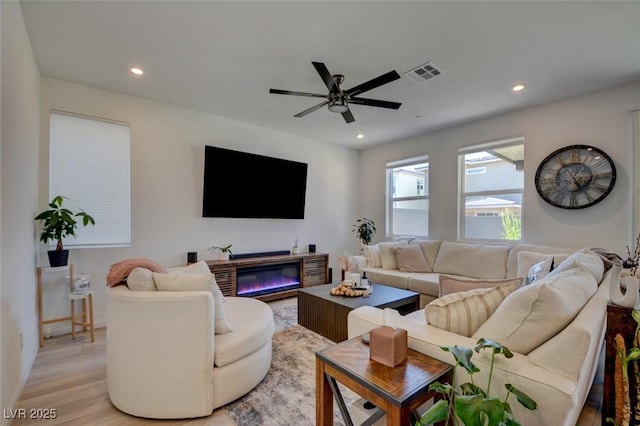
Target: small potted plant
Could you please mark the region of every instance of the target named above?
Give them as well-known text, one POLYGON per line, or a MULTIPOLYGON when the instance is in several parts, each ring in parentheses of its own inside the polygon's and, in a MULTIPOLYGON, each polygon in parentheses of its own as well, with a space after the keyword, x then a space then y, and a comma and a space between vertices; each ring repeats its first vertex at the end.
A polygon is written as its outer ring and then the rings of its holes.
POLYGON ((376 231, 375 224, 373 220, 367 218, 357 219, 353 227, 353 231, 356 235, 356 236, 363 244, 368 245, 370 244, 376 231))
POLYGON ((291 254, 297 254, 299 253, 298 240, 299 242, 298 237, 295 237, 293 241, 294 243, 291 250, 291 254))
POLYGON ((48 251, 50 266, 54 267, 67 265, 69 251, 64 249, 62 239, 71 236, 76 237, 76 232, 78 224, 74 217, 82 218, 83 227, 89 224, 95 225, 95 220, 88 214, 82 210, 75 213, 68 209, 63 207, 63 202, 65 197, 58 195, 49 203, 49 209, 42 212, 33 219, 44 223, 40 235, 40 241, 46 244, 50 240, 57 241, 56 249, 48 251))
POLYGON ((221 260, 229 260, 230 256, 234 255, 231 249, 232 244, 228 244, 230 245, 222 246, 213 246, 208 249, 211 250, 215 250, 219 252, 219 256, 218 259, 221 260))

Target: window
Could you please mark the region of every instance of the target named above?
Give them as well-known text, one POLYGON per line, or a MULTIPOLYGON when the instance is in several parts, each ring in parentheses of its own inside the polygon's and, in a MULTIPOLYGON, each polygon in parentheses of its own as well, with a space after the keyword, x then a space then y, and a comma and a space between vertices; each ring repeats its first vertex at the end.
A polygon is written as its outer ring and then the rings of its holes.
POLYGON ((521 220, 524 180, 523 166, 524 162, 524 142, 522 137, 518 137, 459 149, 460 188, 459 215, 459 239, 506 240, 522 240, 521 220))
POLYGON ((387 236, 405 235, 428 236, 428 223, 429 165, 427 156, 414 158, 387 163, 387 236))
POLYGON ((123 123, 54 111, 50 115, 50 146, 49 189, 50 199, 57 195, 66 196, 65 205, 72 210, 84 210, 96 220, 95 226, 84 227, 80 225, 77 230, 77 238, 64 239, 64 247, 109 247, 130 245, 131 240, 130 223, 130 126, 123 123))

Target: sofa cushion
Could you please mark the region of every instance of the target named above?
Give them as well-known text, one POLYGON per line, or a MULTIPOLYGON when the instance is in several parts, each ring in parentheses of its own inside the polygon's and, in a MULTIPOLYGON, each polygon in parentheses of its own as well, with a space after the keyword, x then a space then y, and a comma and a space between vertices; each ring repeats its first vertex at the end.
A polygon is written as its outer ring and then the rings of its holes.
POLYGON ((526 354, 551 338, 571 322, 597 290, 597 284, 594 277, 583 266, 553 275, 549 273, 546 277, 531 284, 520 288, 509 295, 490 318, 473 334, 473 338, 485 338, 493 340, 509 348, 511 351, 526 354))
POLYGON ((427 323, 434 326, 451 332, 469 337, 487 320, 503 301, 519 284, 515 281, 511 283, 489 288, 480 288, 448 294, 428 304, 424 310, 427 323))
POLYGON ((220 367, 230 364, 255 352, 266 344, 270 342, 274 332, 274 323, 273 312, 268 304, 253 298, 239 297, 227 297, 225 303, 228 308, 227 313, 228 320, 234 330, 232 333, 222 334, 216 334, 214 338, 214 365, 220 367))
POLYGON ((509 251, 506 268, 507 269, 506 276, 508 278, 517 276, 518 268, 518 253, 522 251, 526 251, 552 255, 555 254, 566 254, 568 255, 576 251, 575 249, 571 249, 537 245, 522 243, 518 243, 512 245, 509 251))
POLYGON ((392 251, 395 255, 399 270, 402 272, 432 272, 431 266, 429 266, 421 248, 419 245, 408 245, 401 247, 392 247, 392 251))
POLYGON ((423 240, 417 239, 410 242, 411 245, 419 245, 421 248, 426 259, 430 269, 428 272, 433 272, 433 267, 440 247, 443 240, 423 240))
POLYGON ((363 270, 367 273, 367 277, 370 283, 379 284, 405 289, 407 288, 409 279, 415 274, 412 273, 401 272, 397 270, 385 270, 381 268, 367 268, 363 270))
POLYGON ((517 288, 521 286, 523 281, 522 277, 511 278, 507 279, 477 279, 445 275, 440 275, 439 280, 439 286, 440 288, 439 297, 442 297, 452 293, 461 292, 481 288, 491 288, 507 284, 513 284, 517 288))
POLYGON ((129 274, 126 280, 128 288, 132 291, 156 291, 156 287, 153 278, 153 273, 150 269, 138 267, 132 270, 129 274))
POLYGON ((433 299, 439 297, 439 274, 433 273, 414 273, 408 280, 407 289, 424 295, 429 296, 433 299))
POLYGON ((379 268, 382 267, 382 262, 378 243, 374 245, 369 245, 361 244, 361 246, 363 253, 367 260, 367 267, 379 268))
POLYGON ((508 245, 491 245, 462 243, 443 241, 441 245, 433 267, 434 272, 459 275, 476 278, 505 278, 506 270, 506 262, 509 249, 508 245))
POLYGON ((397 270, 398 267, 395 255, 392 250, 394 247, 398 247, 407 246, 408 242, 405 240, 401 240, 403 241, 378 243, 381 258, 382 268, 387 269, 397 270))
POLYGON ((209 274, 179 273, 172 273, 164 274, 153 272, 153 279, 156 286, 159 291, 209 291, 213 294, 215 314, 215 334, 222 334, 231 332, 233 329, 226 318, 223 300, 223 296, 215 280, 215 276, 209 272, 209 274))
POLYGON ((131 271, 137 267, 141 267, 146 268, 154 272, 158 272, 165 273, 166 271, 160 264, 150 259, 143 257, 139 257, 135 258, 129 258, 111 265, 111 266, 106 278, 107 286, 114 286, 119 284, 125 280, 131 271))
POLYGON ((179 267, 167 268, 167 273, 184 274, 194 274, 207 275, 212 273, 207 263, 203 260, 183 267, 179 267))
POLYGON ((553 275, 561 273, 565 271, 573 269, 579 266, 583 266, 586 270, 590 272, 595 279, 597 283, 600 283, 602 279, 604 271, 604 264, 600 256, 586 247, 572 254, 554 268, 554 270, 548 275, 553 275))

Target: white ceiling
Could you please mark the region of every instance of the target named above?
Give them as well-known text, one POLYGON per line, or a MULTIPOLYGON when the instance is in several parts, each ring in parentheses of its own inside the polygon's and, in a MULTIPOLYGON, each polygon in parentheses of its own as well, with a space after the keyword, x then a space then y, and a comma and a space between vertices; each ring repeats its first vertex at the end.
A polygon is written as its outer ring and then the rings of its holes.
POLYGON ((248 123, 330 143, 355 148, 363 148, 405 138, 476 119, 640 80, 640 1, 468 1, 284 1, 46 1, 21 1, 21 6, 41 75, 181 106, 248 123), (403 103, 398 111, 352 104, 355 122, 347 125, 340 115, 323 108, 299 119, 292 116, 322 101, 316 98, 268 94, 270 88, 319 93, 328 91, 310 61, 324 62, 331 73, 345 74, 343 87, 347 89, 394 69, 401 74, 431 60, 444 74, 420 85, 405 77, 361 95, 365 97, 403 103), (517 81, 527 82, 526 92, 516 94, 509 89, 517 81), (143 77, 133 77, 128 70, 135 65, 146 70, 143 77), (359 132, 366 134, 362 141, 354 137, 359 132))

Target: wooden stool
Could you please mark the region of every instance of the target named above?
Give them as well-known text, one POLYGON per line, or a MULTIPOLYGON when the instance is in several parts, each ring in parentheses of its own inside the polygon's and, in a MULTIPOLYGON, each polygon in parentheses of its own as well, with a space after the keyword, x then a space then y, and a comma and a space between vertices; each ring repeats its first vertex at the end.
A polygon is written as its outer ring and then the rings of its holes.
POLYGON ((69 297, 71 308, 71 315, 70 315, 72 331, 72 339, 76 340, 76 326, 80 326, 83 327, 83 331, 90 330, 91 342, 95 342, 94 331, 93 306, 93 293, 91 290, 83 294, 74 294, 73 292, 69 293, 69 297), (82 300, 82 310, 77 315, 75 312, 75 300, 82 300))

